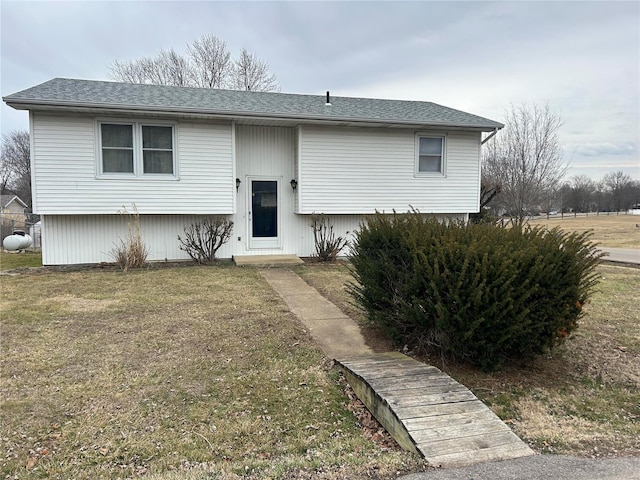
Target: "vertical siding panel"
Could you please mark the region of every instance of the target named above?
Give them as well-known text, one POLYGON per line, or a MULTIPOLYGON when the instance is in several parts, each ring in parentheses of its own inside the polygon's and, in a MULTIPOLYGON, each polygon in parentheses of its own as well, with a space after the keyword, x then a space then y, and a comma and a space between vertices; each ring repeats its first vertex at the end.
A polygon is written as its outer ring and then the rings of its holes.
MULTIPOLYGON (((47 248, 43 250, 43 265, 76 264, 110 262, 115 261, 111 253, 114 247, 121 239, 126 241, 128 234, 127 218, 121 215, 48 215, 42 217, 43 224, 42 231, 47 248)), ((178 235, 183 236, 185 227, 210 216, 198 215, 140 215, 140 222, 142 239, 149 251, 148 261, 189 260, 188 255, 179 248, 178 235)), ((226 244, 217 252, 220 258, 231 258, 230 244, 226 244)))
POLYGON ((232 238, 232 251, 234 255, 281 253, 294 253, 293 240, 296 234, 292 232, 294 215, 294 193, 289 184, 290 180, 294 178, 295 148, 295 132, 294 128, 272 127, 260 127, 237 125, 236 130, 237 175, 242 181, 237 198, 238 209, 234 218, 235 226, 234 234, 232 238), (277 178, 279 182, 279 204, 281 219, 280 232, 282 239, 281 248, 271 249, 249 249, 248 210, 249 191, 250 187, 248 179, 253 176, 277 178))
MULTIPOLYGON (((42 217, 42 234, 47 246, 43 251, 43 265, 76 264, 110 262, 114 260, 110 253, 119 239, 126 240, 128 232, 127 218, 120 215, 48 215, 42 217)), ((180 249, 177 235, 183 236, 185 227, 209 216, 199 215, 142 215, 140 218, 142 239, 149 249, 149 261, 189 260, 188 255, 180 249)), ((283 214, 283 223, 286 227, 282 249, 249 250, 238 248, 233 237, 238 235, 235 231, 229 243, 223 246, 218 253, 218 258, 229 258, 233 255, 242 254, 258 254, 281 253, 295 254, 305 257, 315 255, 315 249, 309 215, 283 214)), ((352 240, 354 233, 366 219, 366 215, 328 215, 329 222, 333 225, 336 235, 352 240)), ((440 219, 457 218, 463 219, 464 215, 438 215, 440 219)), ((347 256, 348 248, 341 253, 347 256)), ((233 218, 230 216, 220 216, 220 218, 233 218)))

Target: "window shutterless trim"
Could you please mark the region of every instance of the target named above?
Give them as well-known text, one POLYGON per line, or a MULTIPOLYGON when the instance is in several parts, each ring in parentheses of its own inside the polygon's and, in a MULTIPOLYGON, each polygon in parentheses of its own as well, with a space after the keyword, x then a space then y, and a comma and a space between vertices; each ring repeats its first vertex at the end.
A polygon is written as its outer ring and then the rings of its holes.
MULTIPOLYGON (((96 120, 96 142, 97 178, 104 179, 115 179, 130 180, 134 179, 157 180, 179 180, 178 164, 177 137, 178 124, 175 122, 152 121, 119 119, 100 118, 96 120), (102 153, 103 149, 102 142, 102 124, 113 125, 131 125, 133 138, 133 172, 104 172, 104 162, 102 153), (172 149, 143 148, 143 138, 142 127, 154 127, 152 126, 165 127, 171 127, 172 149), (144 173, 144 151, 172 151, 172 173, 144 173)), ((132 150, 123 146, 122 150, 132 150)))
POLYGON ((132 177, 136 175, 135 147, 135 129, 134 122, 128 121, 97 121, 97 156, 99 176, 114 177, 132 177), (132 147, 103 147, 102 130, 102 124, 107 125, 125 125, 131 127, 132 141, 132 147), (119 150, 132 151, 133 163, 133 172, 104 172, 104 166, 103 151, 105 148, 109 150, 119 150))
POLYGON ((431 132, 416 132, 414 146, 415 151, 414 168, 414 177, 441 177, 446 176, 446 170, 447 162, 446 158, 447 154, 447 133, 431 132), (420 171, 420 138, 429 138, 440 139, 442 142, 442 149, 440 157, 440 171, 420 171))

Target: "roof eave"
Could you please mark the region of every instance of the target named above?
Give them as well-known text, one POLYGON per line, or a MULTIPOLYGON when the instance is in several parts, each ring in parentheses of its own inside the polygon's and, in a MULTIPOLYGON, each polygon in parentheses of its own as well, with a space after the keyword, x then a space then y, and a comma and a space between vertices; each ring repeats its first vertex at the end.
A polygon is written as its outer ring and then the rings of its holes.
POLYGON ((125 105, 85 102, 67 102, 31 99, 14 99, 10 97, 3 97, 3 101, 10 107, 20 110, 36 110, 40 107, 44 109, 69 110, 77 111, 82 109, 93 110, 97 109, 117 113, 131 113, 174 114, 201 116, 207 116, 212 118, 227 119, 245 118, 287 120, 326 123, 344 123, 368 125, 381 125, 435 127, 460 128, 487 132, 503 128, 503 124, 492 122, 488 124, 474 124, 455 122, 439 122, 435 121, 425 122, 410 120, 376 119, 295 114, 220 110, 211 110, 186 107, 178 107, 172 108, 147 106, 125 105))
POLYGON ((2 204, 2 208, 6 208, 9 205, 15 201, 19 202, 25 208, 29 207, 28 206, 25 202, 20 199, 21 198, 16 195, 14 195, 9 199, 10 200, 3 205, 2 204))

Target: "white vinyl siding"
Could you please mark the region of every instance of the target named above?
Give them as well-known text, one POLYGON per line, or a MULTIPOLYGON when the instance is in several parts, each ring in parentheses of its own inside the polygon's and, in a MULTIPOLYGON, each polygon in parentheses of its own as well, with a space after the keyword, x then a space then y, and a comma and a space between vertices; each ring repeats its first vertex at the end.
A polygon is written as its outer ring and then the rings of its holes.
MULTIPOLYGON (((446 175, 416 175, 416 132, 411 130, 362 128, 343 128, 304 126, 299 128, 298 177, 298 213, 308 214, 318 212, 333 214, 350 214, 397 211, 402 213, 412 207, 424 213, 436 213, 447 214, 477 212, 479 207, 480 144, 481 136, 479 132, 446 132, 446 175)), ((433 132, 437 136, 444 136, 439 132, 433 132)))
MULTIPOLYGON (((81 264, 105 262, 113 262, 112 249, 118 240, 127 238, 127 218, 121 215, 46 215, 42 217, 43 253, 43 265, 81 264)), ((183 235, 185 226, 208 217, 195 215, 140 215, 141 238, 149 250, 148 261, 190 260, 187 254, 179 248, 178 235, 183 235)), ((247 250, 243 242, 237 240, 237 221, 234 227, 234 231, 229 242, 221 247, 217 254, 219 258, 230 258, 235 255, 284 253, 307 257, 315 254, 314 244, 309 215, 294 215, 283 211, 283 225, 287 234, 283 239, 283 246, 279 249, 247 250)), ((333 226, 336 235, 352 240, 354 233, 365 220, 365 215, 332 215, 327 218, 333 226)), ((466 220, 466 215, 439 215, 442 220, 457 219, 466 220)), ((350 249, 346 248, 341 255, 348 255, 350 249)))
MULTIPOLYGON (((124 206, 128 208, 134 203, 141 214, 232 214, 234 206, 235 185, 231 123, 222 124, 186 122, 176 122, 176 168, 180 174, 178 180, 172 175, 154 174, 137 176, 117 174, 119 178, 104 178, 100 176, 98 156, 100 151, 96 129, 98 124, 95 117, 76 117, 38 113, 32 113, 32 130, 34 177, 33 191, 38 214, 114 214, 124 206)), ((152 120, 143 125, 156 125, 152 120)))

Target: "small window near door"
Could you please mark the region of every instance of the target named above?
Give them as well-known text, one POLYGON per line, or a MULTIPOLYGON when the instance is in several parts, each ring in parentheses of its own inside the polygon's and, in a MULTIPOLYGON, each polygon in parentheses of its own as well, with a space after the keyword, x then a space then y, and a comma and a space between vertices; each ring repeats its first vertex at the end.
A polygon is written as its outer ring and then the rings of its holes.
POLYGON ((445 152, 445 136, 431 136, 417 135, 417 151, 416 174, 444 174, 445 152))

